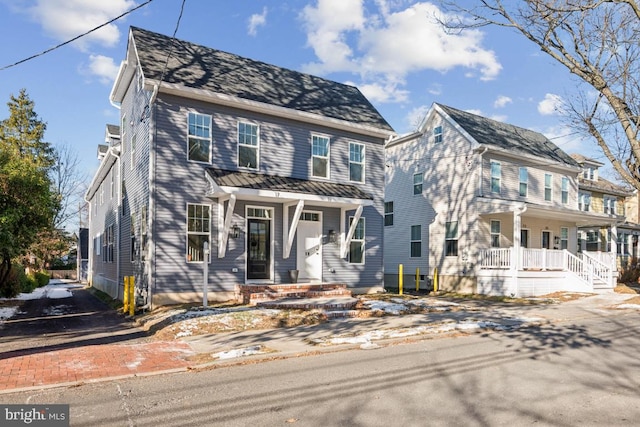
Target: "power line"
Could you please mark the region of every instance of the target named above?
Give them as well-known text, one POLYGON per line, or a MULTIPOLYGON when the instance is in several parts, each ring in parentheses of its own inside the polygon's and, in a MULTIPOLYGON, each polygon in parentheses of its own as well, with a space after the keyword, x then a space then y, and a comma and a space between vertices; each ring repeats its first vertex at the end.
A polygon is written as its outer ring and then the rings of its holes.
POLYGON ((73 38, 46 50, 21 60, 9 65, 0 68, 0 71, 3 71, 21 64, 46 54, 57 49, 75 41, 105 26, 110 24, 131 13, 145 6, 154 0, 147 0, 147 1, 125 12, 117 17, 73 38))

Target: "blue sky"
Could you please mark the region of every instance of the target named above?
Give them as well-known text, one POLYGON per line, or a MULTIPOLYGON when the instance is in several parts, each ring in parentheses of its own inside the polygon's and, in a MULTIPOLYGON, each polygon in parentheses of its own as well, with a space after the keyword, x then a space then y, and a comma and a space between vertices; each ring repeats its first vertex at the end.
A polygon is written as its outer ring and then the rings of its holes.
MULTIPOLYGON (((558 65, 522 36, 508 29, 487 27, 458 34, 445 34, 434 18, 442 13, 436 3, 395 0, 298 0, 268 1, 186 0, 177 34, 178 38, 276 65, 322 76, 329 79, 358 86, 399 134, 411 131, 434 101, 542 132, 568 153, 577 152, 603 160, 592 141, 583 141, 566 126, 556 109, 561 100, 572 96, 577 87, 567 70, 558 65)), ((98 165, 96 147, 103 142, 105 123, 118 123, 118 110, 109 104, 109 94, 120 63, 124 57, 129 26, 133 25, 168 35, 174 33, 183 0, 154 0, 148 4, 89 36, 19 65, 0 71, 0 119, 9 116, 5 103, 23 87, 35 103, 37 115, 48 124, 45 139, 53 144, 68 144, 76 151, 88 175, 92 176, 98 165)), ((1 68, 43 51, 108 21, 141 4, 147 0, 0 0, 0 64, 1 68)))

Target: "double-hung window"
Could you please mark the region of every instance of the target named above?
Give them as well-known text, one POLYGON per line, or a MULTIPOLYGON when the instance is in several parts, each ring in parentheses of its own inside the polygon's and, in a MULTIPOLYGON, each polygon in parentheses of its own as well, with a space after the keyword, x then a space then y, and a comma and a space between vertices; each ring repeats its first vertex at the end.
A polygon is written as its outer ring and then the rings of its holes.
POLYGON ((561 190, 561 200, 562 204, 567 204, 568 202, 569 181, 570 180, 566 177, 562 177, 561 190))
POLYGON ((421 225, 412 225, 411 228, 410 256, 413 258, 417 258, 421 257, 421 246, 422 242, 421 235, 421 225))
POLYGON ((437 143, 441 143, 443 139, 443 130, 442 126, 438 126, 434 128, 433 132, 434 138, 434 142, 437 143))
POLYGON ((560 249, 568 249, 568 228, 566 227, 561 227, 560 230, 560 249))
POLYGON ((604 213, 607 214, 615 215, 616 213, 616 198, 611 196, 604 196, 603 200, 604 204, 604 213))
POLYGON ((544 200, 547 201, 551 201, 552 199, 552 175, 550 174, 545 174, 544 182, 545 186, 544 191, 544 200))
POLYGON ((243 168, 258 169, 259 153, 259 138, 258 125, 242 122, 238 122, 238 166, 243 168))
POLYGON ((211 162, 211 116, 195 113, 188 113, 188 160, 209 163, 211 162))
POLYGON ((329 178, 330 168, 329 145, 329 138, 324 136, 312 135, 312 176, 314 177, 329 178))
POLYGON ((501 166, 500 162, 494 161, 490 161, 491 183, 491 192, 500 194, 501 182, 501 166))
POLYGON ((522 197, 527 197, 528 191, 528 171, 526 167, 520 167, 519 170, 519 195, 522 197))
POLYGON ((491 220, 490 225, 491 243, 491 247, 494 248, 500 248, 501 223, 499 220, 491 220))
POLYGON ((413 194, 416 195, 421 195, 423 190, 423 174, 421 173, 417 173, 413 175, 413 194))
POLYGON ((579 210, 588 212, 590 209, 590 200, 591 196, 590 193, 583 192, 579 192, 578 205, 579 210))
POLYGON ((356 182, 365 182, 365 146, 362 144, 351 142, 349 144, 349 180, 356 182))
POLYGON ((445 222, 445 256, 458 256, 458 221, 445 222))
POLYGON ((204 243, 210 241, 210 209, 209 205, 193 204, 187 204, 187 262, 203 262, 204 258, 204 243))
POLYGON ((136 244, 135 223, 135 214, 131 214, 130 233, 130 261, 135 263, 136 259, 136 244))
POLYGON ((387 226, 392 226, 394 222, 394 208, 393 201, 389 201, 391 202, 385 202, 384 207, 384 225, 387 226))
MULTIPOLYGON (((349 263, 354 264, 364 264, 365 238, 365 218, 360 218, 356 227, 352 238, 350 243, 349 252, 349 263)), ((353 217, 350 217, 350 226, 353 221, 353 217)))

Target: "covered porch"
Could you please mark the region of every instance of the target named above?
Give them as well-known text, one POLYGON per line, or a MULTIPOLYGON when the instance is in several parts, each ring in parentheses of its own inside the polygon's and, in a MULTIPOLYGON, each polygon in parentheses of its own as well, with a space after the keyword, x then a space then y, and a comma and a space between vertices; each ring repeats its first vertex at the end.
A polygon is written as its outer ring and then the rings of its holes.
POLYGON ((479 293, 494 295, 533 296, 546 294, 558 291, 583 292, 604 292, 614 289, 617 280, 616 252, 579 251, 578 227, 588 224, 607 224, 615 231, 615 216, 523 203, 502 203, 494 201, 482 206, 480 220, 489 237, 478 249, 477 276, 477 288, 479 293))

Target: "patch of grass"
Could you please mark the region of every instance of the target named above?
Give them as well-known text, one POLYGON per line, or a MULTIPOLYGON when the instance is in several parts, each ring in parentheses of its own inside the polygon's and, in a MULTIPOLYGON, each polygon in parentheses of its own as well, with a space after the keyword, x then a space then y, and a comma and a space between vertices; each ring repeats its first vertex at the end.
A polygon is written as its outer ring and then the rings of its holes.
POLYGON ((106 304, 111 308, 115 310, 122 309, 123 305, 121 301, 113 298, 107 294, 91 286, 84 288, 88 291, 93 295, 106 304))
POLYGON ((623 284, 619 283, 614 289, 614 292, 622 294, 636 294, 640 293, 640 288, 638 288, 638 286, 623 284))

